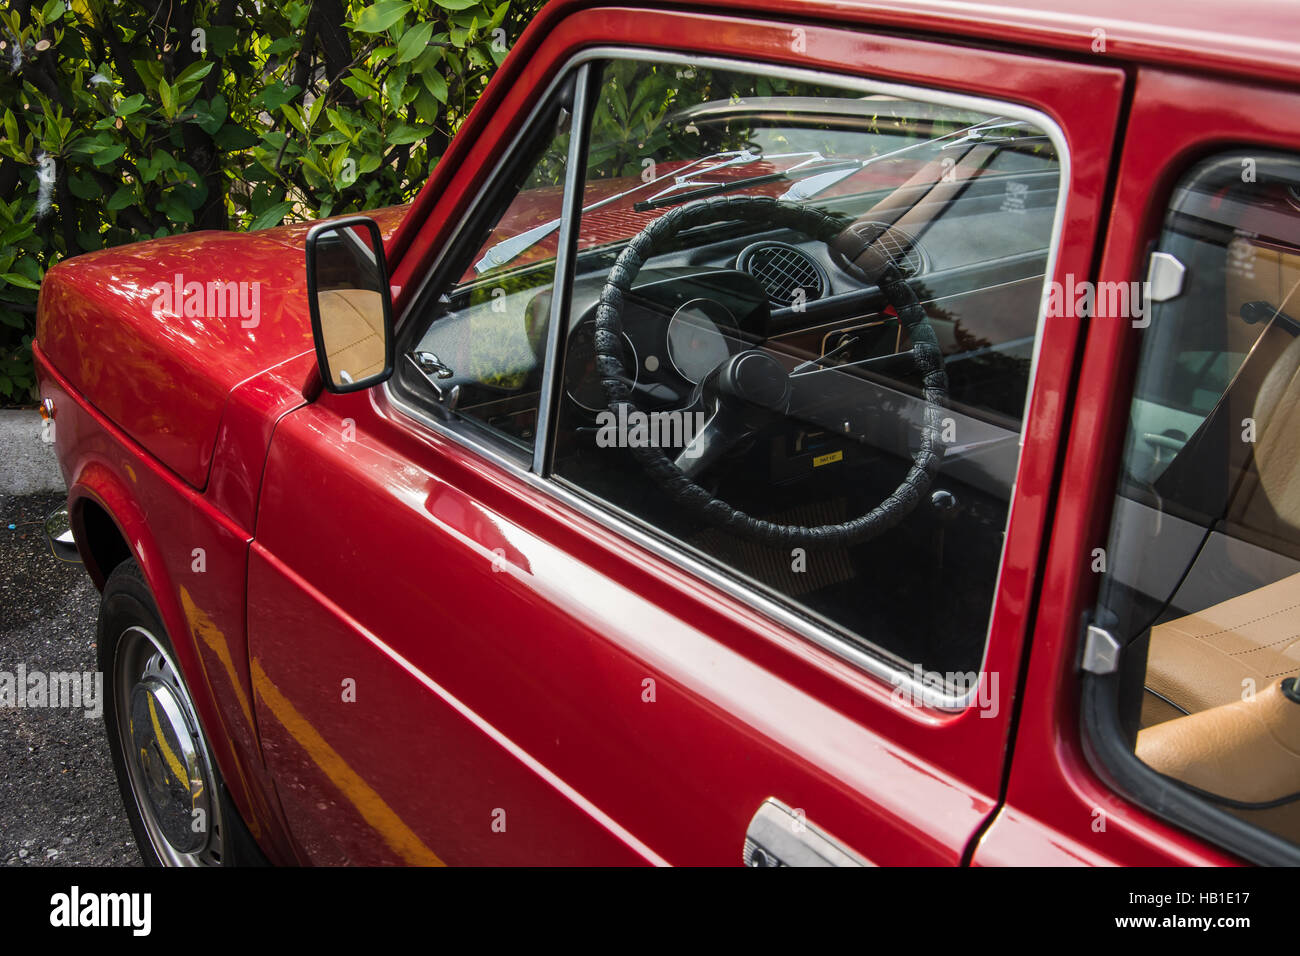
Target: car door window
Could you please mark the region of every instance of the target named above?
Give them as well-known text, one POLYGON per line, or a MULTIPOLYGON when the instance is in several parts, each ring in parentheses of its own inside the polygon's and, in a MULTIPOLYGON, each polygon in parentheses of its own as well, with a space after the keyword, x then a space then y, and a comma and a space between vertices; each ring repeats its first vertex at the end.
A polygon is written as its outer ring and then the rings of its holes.
MULTIPOLYGON (((626 59, 598 63, 552 461, 554 479, 687 556, 779 601, 836 639, 953 693, 969 689, 981 665, 1017 465, 1047 267, 1061 195, 1061 156, 1047 125, 1022 112, 956 106, 794 74, 788 79, 712 65, 626 59)), ((499 254, 529 254, 500 244, 499 254)))
POLYGON ((1180 294, 1153 306, 1143 338, 1097 619, 1123 644, 1133 692, 1121 702, 1128 745, 1142 761, 1211 805, 1296 843, 1300 839, 1300 694, 1294 684, 1300 662, 1300 340, 1300 159, 1251 151, 1214 157, 1190 171, 1173 196, 1156 251, 1175 260, 1184 278, 1180 294))

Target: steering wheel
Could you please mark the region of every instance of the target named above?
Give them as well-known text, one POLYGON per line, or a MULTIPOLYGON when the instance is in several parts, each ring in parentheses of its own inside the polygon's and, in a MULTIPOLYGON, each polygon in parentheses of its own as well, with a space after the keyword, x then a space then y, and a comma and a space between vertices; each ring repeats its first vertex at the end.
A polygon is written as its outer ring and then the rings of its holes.
POLYGON ((730 449, 771 422, 815 401, 814 388, 789 373, 772 355, 757 349, 744 350, 719 364, 700 384, 700 401, 711 412, 703 429, 673 460, 661 448, 640 444, 629 447, 641 466, 677 505, 704 521, 743 538, 770 546, 838 547, 868 541, 892 527, 914 509, 930 485, 943 454, 937 450, 941 411, 947 400, 947 378, 938 341, 912 289, 887 254, 845 227, 849 221, 805 206, 768 197, 716 197, 685 204, 652 221, 626 245, 608 274, 596 311, 594 339, 595 360, 608 408, 619 421, 620 406, 635 411, 621 354, 622 318, 625 296, 646 260, 662 250, 679 231, 711 222, 741 220, 766 227, 789 228, 826 243, 867 282, 878 285, 909 335, 914 366, 923 381, 924 409, 921 443, 908 472, 896 489, 868 513, 838 524, 811 526, 777 524, 745 514, 698 484, 694 478, 730 449))

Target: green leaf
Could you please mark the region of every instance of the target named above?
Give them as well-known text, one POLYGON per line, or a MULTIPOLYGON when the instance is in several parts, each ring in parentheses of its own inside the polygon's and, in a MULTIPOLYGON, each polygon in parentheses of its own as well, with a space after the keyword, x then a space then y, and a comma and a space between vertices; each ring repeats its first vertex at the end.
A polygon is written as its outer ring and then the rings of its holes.
POLYGON ((287 103, 281 107, 281 111, 295 129, 304 135, 307 135, 307 127, 298 111, 291 105, 287 103))
POLYGON ((217 57, 224 57, 235 45, 239 36, 234 26, 212 26, 207 28, 207 45, 210 52, 217 57))
POLYGON ((276 226, 280 224, 284 218, 293 209, 293 202, 282 202, 273 206, 256 216, 249 226, 249 231, 255 231, 276 226))
POLYGON ((126 117, 132 115, 144 106, 145 102, 145 97, 141 94, 134 94, 123 99, 115 108, 115 112, 117 116, 126 117))
POLYGON ((442 9, 450 11, 462 11, 479 5, 481 0, 434 0, 436 6, 442 9))
POLYGON ((432 34, 434 24, 430 21, 425 21, 417 25, 403 34, 398 42, 396 63, 400 64, 408 62, 423 53, 432 34))
POLYGON ((0 279, 9 284, 22 288, 36 290, 40 288, 40 283, 19 274, 13 272, 0 274, 0 279))
POLYGON ((202 80, 210 72, 213 67, 213 63, 209 61, 198 61, 191 64, 182 71, 176 80, 176 85, 180 85, 188 82, 202 80))
POLYGON ((308 128, 314 128, 315 124, 325 105, 325 98, 322 96, 317 96, 314 100, 306 115, 305 121, 308 128))
POLYGON ((301 91, 300 87, 293 85, 286 88, 282 82, 277 80, 273 83, 269 84, 263 92, 261 97, 263 105, 267 112, 273 113, 277 111, 284 105, 296 97, 301 91))
POLYGON ((118 189, 108 201, 105 207, 110 211, 118 211, 134 204, 136 199, 133 188, 124 185, 118 189))
POLYGON ((365 101, 375 92, 375 87, 353 76, 348 76, 341 80, 342 84, 350 89, 360 100, 365 101))
POLYGON ((235 152, 244 150, 256 145, 259 141, 257 136, 245 129, 232 123, 226 123, 213 136, 213 141, 218 148, 225 152, 235 152))
POLYGON ((35 230, 34 224, 29 222, 24 222, 13 225, 0 234, 0 247, 12 246, 24 239, 33 234, 35 230))
POLYGON ((176 111, 176 105, 173 90, 164 78, 158 81, 158 90, 164 116, 170 119, 174 118, 176 111))
POLYGON ((101 167, 109 165, 124 155, 126 146, 121 144, 117 144, 95 149, 92 154, 92 160, 95 165, 101 167))
POLYGON ((147 87, 151 89, 156 89, 162 77, 162 65, 157 59, 138 59, 132 61, 135 70, 147 87))
POLYGON ((448 86, 444 77, 437 70, 430 70, 421 74, 421 79, 424 85, 437 101, 446 104, 448 95, 448 86))
POLYGON ((210 135, 214 135, 224 122, 227 115, 227 104, 223 95, 217 94, 210 102, 200 100, 195 102, 191 107, 192 121, 210 135))
POLYGON ((101 198, 102 193, 100 188, 92 177, 80 175, 72 175, 68 181, 69 189, 77 199, 88 200, 101 198))
POLYGON ((158 208, 169 220, 190 225, 194 223, 193 211, 178 197, 169 194, 158 204, 158 208))
POLYGON ((387 135, 388 142, 395 145, 402 145, 417 142, 425 138, 432 132, 431 128, 424 127, 420 128, 410 126, 404 123, 398 123, 387 135))
MULTIPOLYGON (((357 19, 355 25, 358 31, 366 33, 382 33, 402 19, 411 8, 411 3, 406 0, 382 0, 364 9, 357 19)), ((460 2, 460 0, 451 0, 451 2, 460 2)))

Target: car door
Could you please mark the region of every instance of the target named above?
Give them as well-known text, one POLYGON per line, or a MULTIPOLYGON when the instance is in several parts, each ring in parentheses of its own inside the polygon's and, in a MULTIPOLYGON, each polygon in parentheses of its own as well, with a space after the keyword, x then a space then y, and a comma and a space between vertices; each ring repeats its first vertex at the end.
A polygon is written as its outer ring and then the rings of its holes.
POLYGON ((694 864, 957 863, 996 805, 1078 317, 1041 318, 1050 281, 1087 274, 1123 81, 1119 70, 802 24, 658 11, 591 11, 539 23, 534 48, 515 51, 434 175, 397 242, 398 374, 382 389, 320 397, 278 423, 268 457, 249 572, 250 667, 262 744, 303 856, 312 862, 694 864), (672 210, 674 232, 617 261, 629 240, 672 210), (797 382, 798 410, 763 404, 761 382, 797 382), (709 57, 678 52, 685 37, 708 34, 709 57))
POLYGON ((1294 469, 1295 310, 1300 242, 1300 136, 1295 93, 1282 87, 1186 73, 1174 65, 1142 67, 1138 72, 1098 290, 1148 280, 1152 305, 1144 315, 1109 310, 1088 334, 1052 546, 1005 806, 982 839, 974 862, 984 864, 1228 865, 1242 859, 1295 865, 1297 850, 1294 753, 1273 743, 1289 738, 1270 718, 1290 716, 1278 682, 1295 675, 1296 593, 1300 556, 1290 487, 1294 469))

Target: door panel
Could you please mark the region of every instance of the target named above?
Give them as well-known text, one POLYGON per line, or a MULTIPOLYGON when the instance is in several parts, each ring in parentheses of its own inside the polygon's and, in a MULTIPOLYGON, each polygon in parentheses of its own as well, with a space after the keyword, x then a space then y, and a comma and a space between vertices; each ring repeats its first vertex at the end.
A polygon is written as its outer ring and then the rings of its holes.
MULTIPOLYGON (((1037 367, 984 669, 997 678, 991 708, 951 713, 899 704, 894 689, 690 570, 597 521, 568 496, 393 409, 383 391, 321 398, 280 421, 268 458, 250 570, 250 642, 259 728, 297 840, 320 862, 739 863, 750 818, 772 797, 864 859, 881 864, 957 864, 996 803, 1064 402, 1080 324, 1068 316, 1043 324, 1037 367), (355 681, 355 702, 343 700, 347 680, 355 681)), ((528 63, 539 90, 584 43, 672 46, 707 29, 712 54, 840 71, 855 63, 878 78, 1012 99, 1043 111, 1062 127, 1070 150, 1063 243, 1054 258, 1055 277, 1087 275, 1122 84, 1121 71, 918 41, 800 26, 805 43, 791 45, 793 25, 665 12, 594 11, 567 18, 528 63)), ((443 244, 509 143, 506 129, 490 129, 457 153, 463 164, 439 178, 446 195, 408 247, 419 262, 443 244)), ((403 261, 393 269, 399 285, 413 283, 415 266, 403 261)), ((520 109, 527 98, 518 85, 507 99, 520 109)))
MULTIPOLYGON (((1224 865, 1235 861, 1227 853, 1143 810, 1109 788, 1089 763, 1080 734, 1079 657, 1080 623, 1095 607, 1099 577, 1090 566, 1093 549, 1107 545, 1132 397, 1139 338, 1128 321, 1113 319, 1091 325, 1081 368, 1052 541, 1028 667, 1026 702, 1016 741, 1005 806, 979 844, 975 863, 1023 864, 1063 846, 1082 859, 1096 855, 1120 865, 1224 865)), ((1142 69, 1137 76, 1099 281, 1128 282, 1145 277, 1149 249, 1160 233, 1175 184, 1203 157, 1233 146, 1300 151, 1300 132, 1295 93, 1156 69, 1142 69)))
POLYGON ((517 521, 538 505, 532 494, 448 446, 437 474, 411 465, 413 443, 388 449, 361 433, 349 442, 331 396, 280 423, 271 456, 251 577, 254 677, 259 725, 297 840, 319 861, 496 863, 739 863, 746 827, 763 800, 772 795, 805 812, 808 820, 884 863, 949 863, 990 803, 842 712, 822 697, 776 675, 718 637, 742 638, 760 622, 725 617, 723 601, 623 547, 621 560, 583 538, 609 534, 543 519, 532 532, 517 521), (505 809, 506 833, 491 830, 496 809, 505 809), (355 679, 356 701, 343 702, 344 680, 355 679), (909 807, 931 809, 929 821, 909 820, 909 807), (309 567, 314 585, 289 569, 309 567), (323 501, 349 504, 320 512, 323 501))

